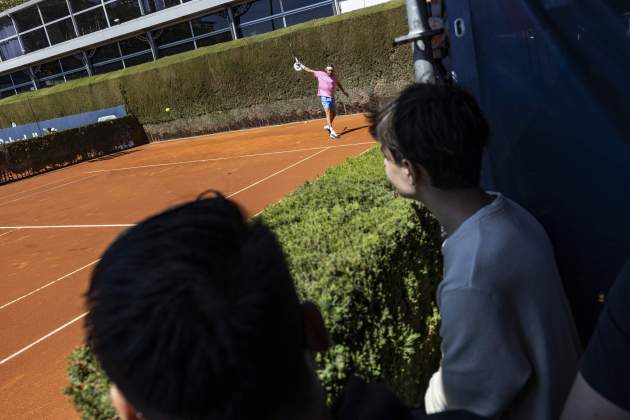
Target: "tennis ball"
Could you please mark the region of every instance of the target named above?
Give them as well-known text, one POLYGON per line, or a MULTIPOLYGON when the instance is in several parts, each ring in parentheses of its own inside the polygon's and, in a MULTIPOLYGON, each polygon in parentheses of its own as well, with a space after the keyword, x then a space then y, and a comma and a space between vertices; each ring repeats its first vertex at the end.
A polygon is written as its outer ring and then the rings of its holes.
POLYGON ((171 108, 170 110, 170 107, 169 107, 165 108, 165 110, 166 112, 170 112, 171 108))

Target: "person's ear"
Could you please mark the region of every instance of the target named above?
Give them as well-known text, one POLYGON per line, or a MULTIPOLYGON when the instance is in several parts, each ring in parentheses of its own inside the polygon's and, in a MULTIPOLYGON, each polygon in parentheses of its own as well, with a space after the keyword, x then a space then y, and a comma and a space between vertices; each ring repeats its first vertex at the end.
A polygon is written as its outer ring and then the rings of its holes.
POLYGON ((424 185, 431 185, 431 181, 430 176, 427 170, 420 164, 412 162, 404 158, 401 163, 404 169, 404 172, 408 179, 409 185, 416 187, 424 185))
POLYGON ((322 352, 328 350, 331 344, 331 341, 327 330, 324 324, 323 318, 317 305, 310 301, 305 301, 302 303, 304 326, 304 333, 306 340, 306 348, 312 352, 322 352))
POLYGON ((134 407, 130 404, 128 402, 124 396, 115 384, 110 384, 110 397, 112 404, 121 420, 139 420, 143 419, 142 414, 136 411, 134 407))

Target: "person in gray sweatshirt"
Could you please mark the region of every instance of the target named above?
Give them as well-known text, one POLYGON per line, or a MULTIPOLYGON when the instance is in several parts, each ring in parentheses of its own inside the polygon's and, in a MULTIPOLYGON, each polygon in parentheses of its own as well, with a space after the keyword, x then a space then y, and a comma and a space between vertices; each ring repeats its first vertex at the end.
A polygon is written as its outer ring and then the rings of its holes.
POLYGON ((474 97, 458 87, 444 85, 414 84, 402 92, 396 99, 370 116, 370 132, 381 144, 386 175, 400 195, 420 202, 428 208, 441 224, 446 238, 443 243, 444 275, 437 291, 437 301, 441 315, 442 358, 440 367, 433 375, 425 395, 425 410, 429 414, 460 408, 489 418, 550 420, 558 418, 576 372, 580 353, 580 345, 572 316, 555 261, 553 248, 544 229, 528 211, 500 193, 485 191, 480 187, 482 154, 489 135, 489 127, 474 97))

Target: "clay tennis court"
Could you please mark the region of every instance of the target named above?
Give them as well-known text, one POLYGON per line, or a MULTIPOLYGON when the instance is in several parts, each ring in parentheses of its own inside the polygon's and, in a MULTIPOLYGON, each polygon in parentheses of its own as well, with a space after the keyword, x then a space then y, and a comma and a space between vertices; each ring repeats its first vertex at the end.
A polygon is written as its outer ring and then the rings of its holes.
POLYGON ((368 150, 373 144, 362 115, 339 117, 336 127, 347 127, 339 140, 331 141, 323 130, 322 120, 151 144, 0 187, 0 419, 70 419, 79 417, 62 391, 66 383, 67 356, 83 339, 82 325, 85 312, 82 295, 86 289, 90 273, 104 249, 126 227, 153 213, 194 198, 204 190, 215 189, 237 201, 248 215, 253 216, 303 183, 320 175, 329 167, 368 150))

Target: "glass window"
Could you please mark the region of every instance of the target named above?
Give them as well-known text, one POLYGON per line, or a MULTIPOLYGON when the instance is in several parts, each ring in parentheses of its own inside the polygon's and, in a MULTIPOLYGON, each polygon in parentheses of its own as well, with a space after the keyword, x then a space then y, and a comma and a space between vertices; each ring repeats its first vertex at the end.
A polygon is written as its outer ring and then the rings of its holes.
POLYGON ((7 89, 9 90, 1 91, 0 94, 0 98, 4 98, 15 95, 15 90, 11 89, 7 89))
POLYGON ((98 63, 120 57, 120 54, 117 43, 107 45, 103 46, 97 48, 91 58, 92 63, 98 63))
POLYGON ((137 0, 120 0, 110 3, 105 6, 111 26, 116 25, 136 18, 141 16, 140 8, 137 0))
POLYGON ((62 76, 54 78, 45 80, 46 81, 40 81, 39 85, 40 89, 42 88, 51 87, 58 84, 66 82, 64 81, 66 80, 62 76))
POLYGON ((31 82, 31 78, 30 78, 28 70, 22 70, 12 73, 11 72, 11 76, 15 85, 17 85, 22 84, 27 82, 31 82))
POLYGON ((101 4, 101 0, 70 0, 70 2, 73 12, 78 12, 94 6, 99 5, 101 4))
POLYGON ((326 5, 317 8, 294 14, 286 16, 287 27, 289 26, 304 22, 323 17, 332 16, 333 12, 332 5, 326 5))
POLYGON ((153 58, 151 53, 146 53, 141 55, 129 58, 124 59, 125 65, 126 67, 130 67, 136 65, 144 63, 151 61, 153 61, 153 58))
POLYGON ((81 70, 83 71, 79 71, 71 73, 66 73, 66 80, 72 80, 88 76, 88 74, 87 70, 81 70))
POLYGON ((13 85, 10 77, 9 74, 5 74, 5 75, 0 76, 0 89, 12 88, 13 85))
POLYGON ((184 22, 159 30, 154 32, 154 36, 158 45, 164 45, 172 43, 178 41, 184 40, 192 37, 190 27, 188 22, 184 22))
POLYGON ((232 40, 232 35, 230 31, 225 32, 206 37, 196 40, 197 47, 208 46, 228 41, 232 40))
POLYGON ((15 28, 11 20, 8 16, 7 16, 0 18, 0 39, 3 39, 11 36, 16 34, 15 28))
POLYGON ((80 71, 76 71, 72 73, 66 73, 66 80, 69 80, 80 79, 80 78, 88 76, 87 71, 88 70, 82 70, 80 71))
POLYGON ((79 33, 83 35, 100 30, 107 28, 107 22, 102 8, 98 8, 81 14, 75 15, 75 19, 79 33))
POLYGON ((73 25, 70 19, 66 19, 59 22, 49 25, 46 27, 50 40, 53 45, 72 39, 76 37, 73 25))
POLYGON ((58 74, 62 72, 61 67, 58 60, 53 61, 36 66, 33 67, 36 77, 40 79, 52 76, 58 74))
POLYGON ((267 17, 281 12, 278 0, 258 0, 253 2, 241 5, 233 8, 233 13, 236 25, 267 17))
POLYGON ((18 11, 14 13, 13 17, 16 23, 19 32, 21 32, 43 25, 37 9, 35 6, 18 11))
POLYGON ((114 62, 99 66, 94 66, 93 71, 94 75, 102 74, 117 70, 124 68, 123 67, 122 61, 116 61, 114 62))
POLYGON ((142 0, 143 7, 145 14, 148 14, 153 13, 156 11, 157 11, 155 3, 153 0, 142 0))
POLYGON ((150 50, 150 46, 147 40, 140 39, 138 36, 133 38, 126 39, 119 42, 123 55, 127 55, 147 50, 150 50))
POLYGON ((237 28, 237 33, 239 38, 242 38, 257 35, 279 29, 283 27, 282 19, 276 19, 272 20, 237 28))
POLYGON ((77 56, 69 56, 61 59, 60 61, 63 68, 63 71, 68 71, 77 69, 85 67, 81 59, 77 56))
POLYGON ((218 13, 205 16, 192 20, 192 24, 195 35, 199 35, 208 33, 216 31, 221 29, 225 29, 229 27, 228 17, 227 12, 218 13))
POLYGON ((25 52, 27 53, 41 49, 49 46, 47 40, 46 35, 43 28, 23 34, 20 35, 25 52))
POLYGON ((19 87, 15 87, 17 88, 15 89, 17 93, 26 92, 35 90, 34 85, 33 87, 32 83, 30 84, 19 87))
POLYGON ((2 60, 6 60, 22 55, 21 47, 17 38, 12 39, 0 42, 0 57, 2 60))
POLYGON ((46 0, 38 4, 43 17, 45 23, 50 22, 61 18, 69 15, 68 6, 67 8, 66 0, 46 0))
POLYGON ((161 57, 165 57, 167 56, 176 54, 194 49, 194 45, 192 41, 187 43, 181 44, 175 46, 169 47, 162 49, 159 50, 159 56, 161 57))
POLYGON ((282 0, 283 2, 283 6, 285 11, 293 10, 307 6, 308 6, 312 5, 321 1, 322 0, 282 0))
POLYGON ((142 0, 144 9, 146 14, 152 13, 167 8, 180 4, 180 0, 142 0))

